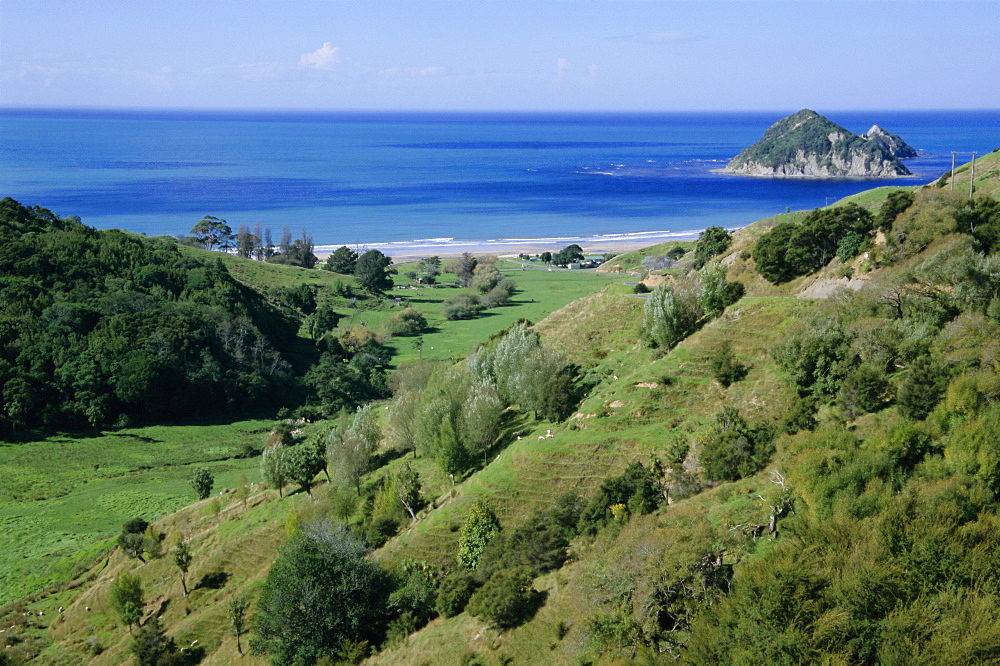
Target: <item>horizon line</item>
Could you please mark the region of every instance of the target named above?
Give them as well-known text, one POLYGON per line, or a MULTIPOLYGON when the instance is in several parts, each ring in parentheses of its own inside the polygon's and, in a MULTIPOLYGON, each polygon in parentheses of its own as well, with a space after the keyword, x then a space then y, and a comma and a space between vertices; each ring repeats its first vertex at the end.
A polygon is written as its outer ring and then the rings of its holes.
MULTIPOLYGON (((127 113, 207 113, 230 114, 279 114, 300 115, 339 114, 387 114, 394 115, 417 114, 432 115, 436 114, 491 115, 599 115, 647 115, 693 113, 715 114, 756 113, 787 113, 789 108, 703 109, 571 109, 525 108, 492 109, 470 108, 314 108, 282 107, 217 107, 183 106, 43 105, 0 105, 0 113, 35 112, 73 112, 96 113, 106 112, 127 113)), ((855 112, 981 112, 1000 111, 999 106, 994 108, 950 107, 894 108, 859 107, 855 108, 844 107, 827 109, 822 113, 855 112)))

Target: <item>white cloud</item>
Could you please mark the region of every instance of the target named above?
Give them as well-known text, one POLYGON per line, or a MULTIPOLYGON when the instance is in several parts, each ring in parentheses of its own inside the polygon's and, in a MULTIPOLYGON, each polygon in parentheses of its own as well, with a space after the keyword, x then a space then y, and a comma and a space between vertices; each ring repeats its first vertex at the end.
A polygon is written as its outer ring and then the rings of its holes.
POLYGON ((654 31, 650 32, 639 33, 624 37, 614 38, 618 41, 627 41, 636 43, 653 44, 684 43, 703 40, 704 37, 680 31, 654 31))
POLYGON ((332 69, 334 65, 340 62, 340 48, 332 46, 331 42, 325 42, 320 48, 310 53, 305 53, 300 56, 299 67, 312 69, 327 70, 332 69))
POLYGON ((592 79, 596 77, 598 71, 598 67, 596 63, 591 63, 587 68, 588 78, 592 79))
POLYGON ((557 80, 562 78, 566 71, 568 71, 572 66, 566 58, 559 57, 556 61, 556 76, 557 80))

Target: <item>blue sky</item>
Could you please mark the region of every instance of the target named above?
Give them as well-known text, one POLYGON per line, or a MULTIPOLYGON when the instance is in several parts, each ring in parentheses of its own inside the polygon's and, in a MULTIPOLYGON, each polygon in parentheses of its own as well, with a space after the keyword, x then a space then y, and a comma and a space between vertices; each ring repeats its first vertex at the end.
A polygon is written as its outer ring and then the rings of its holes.
POLYGON ((592 110, 701 110, 998 108, 1000 99, 1000 2, 971 0, 797 0, 793 2, 689 0, 194 0, 84 0, 0 0, 0 106, 305 109, 592 110))

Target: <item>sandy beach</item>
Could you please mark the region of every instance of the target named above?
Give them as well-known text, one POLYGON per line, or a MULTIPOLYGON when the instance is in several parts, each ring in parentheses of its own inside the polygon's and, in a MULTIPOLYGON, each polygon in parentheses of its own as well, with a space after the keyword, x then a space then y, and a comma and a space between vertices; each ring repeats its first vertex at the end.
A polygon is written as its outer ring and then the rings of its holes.
MULTIPOLYGON (((555 252, 573 243, 579 245, 586 254, 623 253, 666 242, 674 241, 697 240, 697 233, 661 233, 637 238, 633 235, 622 238, 577 238, 483 241, 471 241, 465 242, 448 239, 440 241, 433 240, 424 242, 416 241, 401 243, 373 243, 358 247, 349 246, 358 251, 377 249, 393 259, 394 263, 399 264, 430 256, 438 256, 444 259, 457 257, 466 251, 476 255, 515 256, 522 254, 536 255, 546 251, 555 252)), ((314 252, 321 260, 325 260, 339 245, 316 245, 314 252)))

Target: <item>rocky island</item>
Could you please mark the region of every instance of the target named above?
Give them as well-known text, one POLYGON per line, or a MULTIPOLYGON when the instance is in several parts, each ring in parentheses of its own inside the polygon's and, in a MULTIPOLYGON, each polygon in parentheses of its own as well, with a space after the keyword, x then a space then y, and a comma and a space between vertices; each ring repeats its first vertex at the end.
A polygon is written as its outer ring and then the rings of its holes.
POLYGON ((729 174, 776 177, 837 178, 884 178, 906 176, 912 174, 900 160, 918 156, 917 152, 898 136, 875 125, 866 133, 859 136, 807 108, 779 121, 770 127, 759 141, 739 153, 719 172, 729 174))

